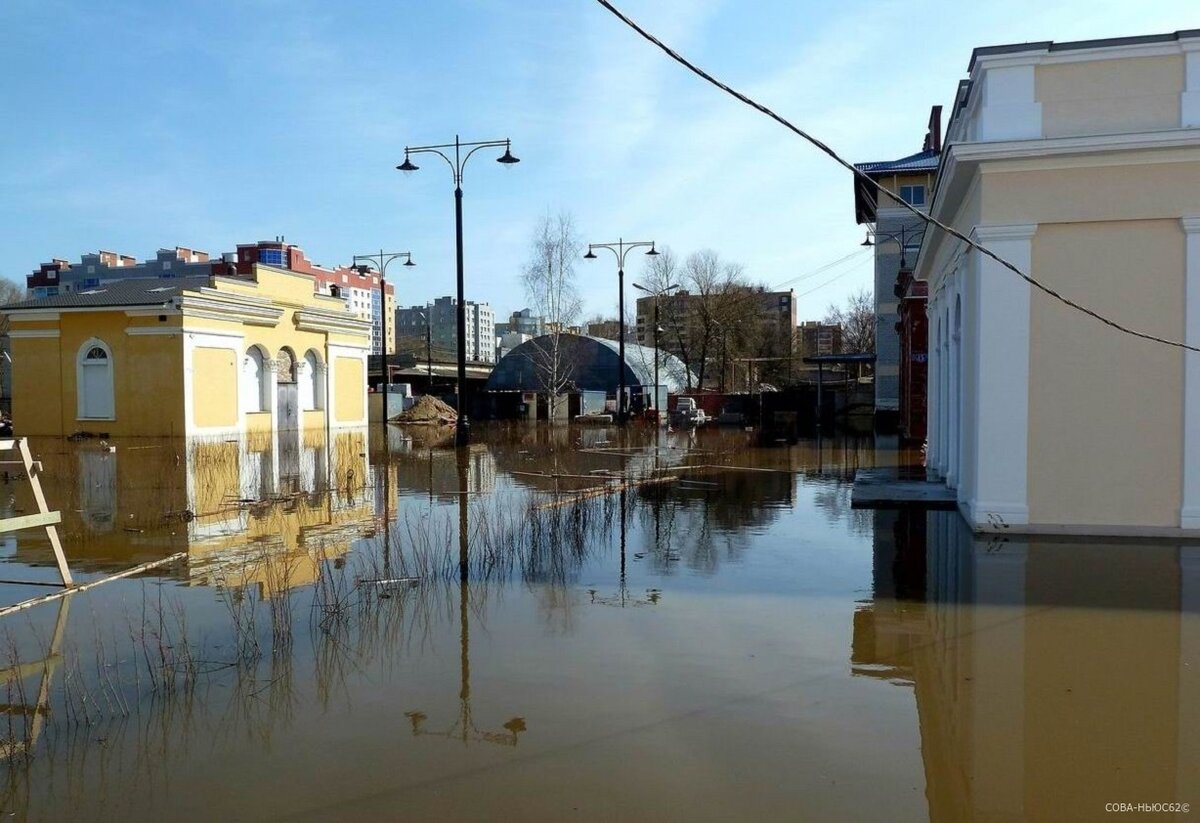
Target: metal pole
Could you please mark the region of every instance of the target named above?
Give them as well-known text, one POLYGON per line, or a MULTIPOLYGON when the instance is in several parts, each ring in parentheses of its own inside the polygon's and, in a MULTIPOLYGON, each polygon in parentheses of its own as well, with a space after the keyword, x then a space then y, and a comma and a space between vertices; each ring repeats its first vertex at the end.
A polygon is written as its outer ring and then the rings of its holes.
POLYGON ((821 422, 823 391, 823 363, 818 362, 818 369, 817 401, 816 422, 818 430, 821 426, 821 422))
POLYGON ((654 358, 654 379, 655 383, 654 392, 654 399, 655 419, 656 425, 660 416, 660 411, 658 402, 659 398, 659 335, 659 305, 658 296, 655 294, 654 311, 654 345, 655 349, 654 358))
MULTIPOLYGON (((386 278, 381 270, 380 280, 381 300, 380 322, 381 330, 381 342, 380 346, 383 381, 381 428, 385 453, 388 445, 388 392, 390 381, 390 376, 388 367, 386 338, 387 332, 386 289, 386 278)), ((381 250, 381 261, 384 256, 381 250)))
POLYGON ((619 365, 618 425, 624 425, 626 421, 625 400, 626 387, 625 378, 625 333, 623 272, 623 254, 620 255, 618 274, 619 285, 619 365))
POLYGON ((466 361, 466 317, 464 291, 464 266, 462 200, 463 195, 461 184, 455 189, 457 273, 457 384, 456 390, 457 398, 457 415, 455 437, 456 446, 465 446, 469 441, 469 431, 465 405, 466 361))
POLYGON ((430 309, 427 303, 425 314, 426 330, 427 358, 427 389, 426 394, 431 396, 432 378, 431 330, 430 309))

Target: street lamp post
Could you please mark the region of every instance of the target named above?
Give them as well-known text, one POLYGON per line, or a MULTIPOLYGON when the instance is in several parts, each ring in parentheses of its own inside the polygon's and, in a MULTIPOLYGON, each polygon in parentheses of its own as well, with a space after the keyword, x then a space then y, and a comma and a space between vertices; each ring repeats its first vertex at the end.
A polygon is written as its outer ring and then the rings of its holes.
POLYGON ((403 258, 405 267, 415 267, 411 252, 385 252, 381 250, 377 253, 353 255, 352 267, 361 275, 368 275, 372 267, 368 263, 373 264, 380 273, 380 348, 383 385, 381 430, 383 435, 385 451, 387 447, 388 432, 387 396, 390 377, 387 359, 387 316, 386 271, 389 264, 395 260, 403 258))
POLYGON ((861 245, 865 247, 870 247, 880 240, 894 240, 900 243, 900 269, 907 269, 906 257, 908 241, 913 240, 919 241, 923 238, 924 230, 924 224, 916 227, 902 226, 898 232, 892 233, 881 233, 868 229, 865 239, 861 245))
POLYGON ((655 383, 654 392, 654 403, 656 423, 658 423, 661 416, 661 411, 658 404, 659 381, 660 335, 663 330, 660 325, 659 314, 659 297, 668 295, 672 291, 679 288, 679 284, 671 284, 656 290, 650 289, 636 282, 631 284, 637 289, 653 296, 654 300, 654 379, 655 383))
POLYGON ((636 248, 650 247, 644 254, 651 256, 658 256, 654 241, 642 241, 626 243, 622 238, 615 243, 601 243, 589 244, 585 259, 593 260, 597 258, 593 249, 603 248, 612 252, 616 257, 618 265, 619 298, 618 302, 619 322, 619 345, 618 384, 617 419, 619 425, 625 425, 626 419, 625 396, 626 392, 625 373, 625 340, 624 291, 624 274, 625 258, 628 252, 636 248))
POLYGON ((452 170, 455 186, 457 304, 457 394, 458 402, 455 438, 456 446, 466 446, 469 440, 469 423, 465 410, 466 368, 466 316, 464 290, 464 263, 462 201, 463 197, 462 182, 466 163, 479 149, 505 147, 505 152, 496 161, 508 166, 518 163, 519 159, 511 154, 511 143, 509 139, 484 141, 462 142, 457 135, 453 143, 422 146, 405 147, 405 161, 395 168, 406 173, 416 171, 419 167, 410 161, 413 154, 436 154, 446 161, 452 170), (453 148, 453 160, 448 152, 453 148))

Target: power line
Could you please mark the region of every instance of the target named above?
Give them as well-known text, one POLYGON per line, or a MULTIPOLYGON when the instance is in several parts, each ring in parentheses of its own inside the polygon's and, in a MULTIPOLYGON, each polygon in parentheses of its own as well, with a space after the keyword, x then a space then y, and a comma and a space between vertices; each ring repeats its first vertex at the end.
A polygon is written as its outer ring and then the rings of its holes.
MULTIPOLYGON (((799 299, 809 295, 857 271, 861 268, 861 263, 841 273, 823 283, 795 296, 795 299, 799 299)), ((865 263, 870 261, 861 261, 865 263)))
POLYGON ((842 157, 825 143, 809 134, 769 108, 726 84, 688 60, 623 13, 607 0, 595 0, 602 6, 645 39, 660 49, 669 57, 709 83, 724 91, 738 100, 774 120, 806 141, 852 173, 859 181, 871 187, 923 221, 938 228, 996 262, 1021 278, 1031 286, 1069 307, 1086 315, 1116 330, 1145 340, 1188 351, 1200 352, 1200 347, 1142 332, 1128 327, 1076 302, 1024 272, 1015 265, 961 232, 907 203, 842 157))
POLYGON ((854 258, 862 255, 871 250, 868 248, 859 248, 853 252, 804 274, 784 280, 776 284, 773 289, 778 290, 785 286, 808 279, 838 266, 854 258))

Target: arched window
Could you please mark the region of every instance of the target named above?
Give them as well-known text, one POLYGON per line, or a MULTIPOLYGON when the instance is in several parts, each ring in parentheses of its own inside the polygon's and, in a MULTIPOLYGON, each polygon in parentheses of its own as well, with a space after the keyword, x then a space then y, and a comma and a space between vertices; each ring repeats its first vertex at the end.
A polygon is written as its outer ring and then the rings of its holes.
POLYGON ((270 374, 266 359, 263 354, 261 349, 256 346, 249 349, 243 362, 241 391, 243 399, 243 407, 246 412, 261 412, 270 411, 270 374))
POLYGON ((300 405, 303 410, 318 410, 323 408, 325 391, 324 384, 324 369, 319 354, 314 350, 310 349, 304 356, 298 376, 300 405))
POLYGON ((110 348, 104 342, 94 338, 84 343, 79 352, 77 360, 77 419, 111 420, 115 419, 115 408, 113 382, 113 366, 110 348))

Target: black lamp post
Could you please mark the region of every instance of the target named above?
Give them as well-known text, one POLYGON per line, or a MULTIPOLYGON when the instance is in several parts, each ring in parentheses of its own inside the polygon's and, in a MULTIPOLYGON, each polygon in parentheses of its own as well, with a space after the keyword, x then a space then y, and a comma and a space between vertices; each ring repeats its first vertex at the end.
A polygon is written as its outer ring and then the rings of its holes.
POLYGON ((405 161, 395 168, 406 173, 416 171, 419 167, 411 162, 411 155, 424 153, 435 154, 447 162, 452 171, 455 184, 456 246, 457 278, 457 393, 458 401, 455 442, 457 446, 466 446, 469 440, 469 422, 465 413, 466 365, 466 318, 464 288, 464 265, 463 246, 462 189, 463 171, 468 160, 480 149, 504 147, 506 151, 496 161, 508 166, 518 163, 519 159, 511 154, 510 139, 469 142, 462 142, 457 135, 454 143, 409 147, 405 147, 405 161), (453 160, 448 153, 453 148, 453 160))
POLYGON ((907 269, 906 248, 908 240, 922 240, 924 232, 924 225, 909 227, 902 226, 898 232, 892 233, 880 233, 872 231, 868 228, 864 241, 860 245, 871 248, 877 240, 895 240, 899 242, 901 255, 900 269, 907 269))
POLYGON ((659 298, 668 294, 672 291, 679 288, 679 284, 671 284, 657 290, 653 290, 635 282, 631 284, 637 289, 652 295, 654 299, 654 379, 655 383, 654 396, 654 406, 656 414, 656 424, 661 416, 658 404, 659 381, 660 335, 663 330, 660 325, 659 316, 659 298))
POLYGON ((619 322, 619 390, 617 406, 617 419, 619 425, 624 425, 626 421, 625 396, 626 392, 625 373, 625 350, 624 279, 625 258, 628 252, 636 248, 650 247, 645 255, 656 256, 660 253, 656 251, 654 241, 642 241, 627 243, 620 239, 615 243, 602 243, 590 244, 585 259, 593 260, 598 258, 594 253, 595 248, 609 249, 616 256, 618 264, 619 298, 618 302, 619 322))
POLYGON ((387 396, 390 377, 387 359, 387 316, 386 271, 389 264, 397 259, 403 258, 405 267, 414 267, 411 252, 398 252, 388 253, 381 250, 376 253, 354 255, 351 267, 364 276, 370 273, 371 267, 367 263, 373 264, 380 273, 380 337, 381 369, 383 381, 382 412, 382 420, 381 427, 386 451, 388 433, 387 396))

